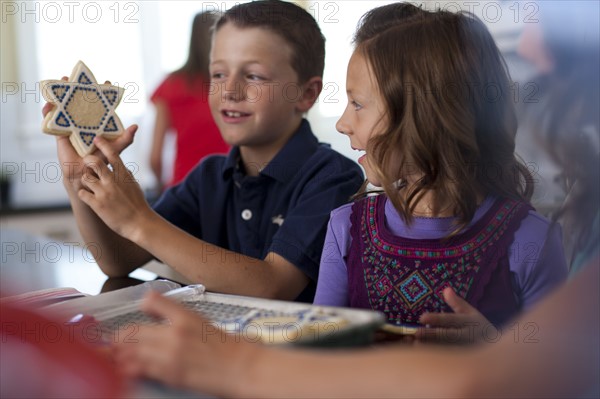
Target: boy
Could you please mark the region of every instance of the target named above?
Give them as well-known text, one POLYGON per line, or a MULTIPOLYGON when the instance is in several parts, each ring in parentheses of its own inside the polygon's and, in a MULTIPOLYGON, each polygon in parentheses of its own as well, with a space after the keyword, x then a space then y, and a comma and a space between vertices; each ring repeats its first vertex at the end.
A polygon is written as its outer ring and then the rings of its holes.
POLYGON ((133 141, 134 127, 130 127, 122 137, 111 143, 101 139, 94 141, 100 152, 80 160, 65 139, 59 138, 59 157, 65 171, 64 183, 85 242, 99 248, 94 258, 108 276, 123 276, 154 258, 160 259, 191 280, 205 285, 208 290, 235 294, 284 299, 312 300, 329 212, 345 202, 362 184, 362 173, 356 164, 318 142, 303 115, 312 107, 321 91, 324 62, 324 39, 315 20, 306 11, 291 3, 276 1, 263 1, 239 5, 229 10, 216 25, 211 53, 211 111, 223 137, 233 148, 228 156, 213 156, 200 163, 181 184, 167 191, 152 209, 146 203, 140 188, 117 155, 133 141))

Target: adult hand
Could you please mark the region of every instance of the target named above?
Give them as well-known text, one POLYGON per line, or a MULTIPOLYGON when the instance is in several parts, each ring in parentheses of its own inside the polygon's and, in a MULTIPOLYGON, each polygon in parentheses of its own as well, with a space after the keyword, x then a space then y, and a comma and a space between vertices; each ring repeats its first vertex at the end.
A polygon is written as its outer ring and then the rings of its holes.
POLYGON ((126 334, 119 334, 120 340, 115 347, 115 359, 118 369, 128 377, 149 377, 177 387, 218 395, 227 395, 232 392, 223 392, 223 386, 234 390, 233 385, 242 383, 241 373, 248 370, 250 360, 256 358, 258 345, 248 343, 238 335, 228 335, 200 316, 156 293, 150 293, 143 302, 142 309, 146 312, 159 318, 168 320, 169 325, 153 326, 138 326, 130 327, 126 334))
POLYGON ((451 343, 460 343, 464 344, 484 341, 487 336, 495 337, 497 333, 496 328, 475 308, 454 292, 452 288, 448 287, 443 290, 444 301, 450 306, 454 313, 425 313, 420 317, 419 322, 427 327, 419 329, 415 336, 415 338, 421 341, 451 343))

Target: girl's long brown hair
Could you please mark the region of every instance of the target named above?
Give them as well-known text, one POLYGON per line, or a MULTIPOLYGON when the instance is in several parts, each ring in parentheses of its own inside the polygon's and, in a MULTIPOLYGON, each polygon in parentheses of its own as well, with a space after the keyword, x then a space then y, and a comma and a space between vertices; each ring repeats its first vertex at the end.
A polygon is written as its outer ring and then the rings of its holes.
POLYGON ((358 44, 357 50, 366 57, 386 105, 386 129, 369 141, 367 152, 386 193, 404 220, 410 223, 416 206, 425 193, 431 190, 434 194, 434 200, 442 204, 449 204, 461 227, 469 223, 474 214, 481 196, 491 195, 529 201, 533 190, 531 174, 515 156, 515 139, 517 124, 510 88, 511 83, 505 62, 487 29, 474 15, 463 13, 458 14, 441 11, 423 14, 378 33, 358 44), (415 174, 422 176, 411 186, 398 190, 397 180, 415 174))
POLYGON ((212 35, 212 30, 215 24, 220 17, 220 13, 209 11, 196 14, 193 21, 187 60, 182 67, 173 72, 173 74, 184 74, 190 84, 200 75, 204 81, 210 81, 209 70, 209 56, 211 47, 212 35))

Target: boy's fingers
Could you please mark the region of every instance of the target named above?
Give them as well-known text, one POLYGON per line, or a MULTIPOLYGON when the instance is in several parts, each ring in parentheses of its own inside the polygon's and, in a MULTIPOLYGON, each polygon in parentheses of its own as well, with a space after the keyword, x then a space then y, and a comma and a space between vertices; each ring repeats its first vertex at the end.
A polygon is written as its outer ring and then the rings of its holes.
POLYGON ((44 117, 54 108, 54 104, 52 103, 47 102, 42 109, 42 114, 44 117))
POLYGON ((138 125, 134 124, 134 125, 129 126, 124 132, 122 136, 120 137, 121 141, 126 145, 122 148, 124 148, 130 145, 134 140, 135 133, 136 133, 138 129, 138 125))
POLYGON ((93 140, 95 145, 106 158, 112 166, 114 170, 121 170, 125 167, 119 155, 119 151, 105 139, 101 137, 97 137, 93 140))
POLYGON ((83 159, 86 169, 85 175, 89 175, 93 179, 90 181, 96 181, 111 174, 111 172, 107 166, 101 158, 95 155, 86 155, 83 159), (89 172, 92 172, 98 177, 94 179, 94 176, 89 172))
MULTIPOLYGON (((117 152, 119 154, 126 148, 133 143, 135 135, 138 129, 138 125, 134 125, 129 126, 117 139, 111 141, 110 144, 117 152)), ((97 137, 97 140, 102 140, 106 142, 109 141, 101 137, 97 137)))
POLYGON ((99 178, 95 172, 93 172, 89 169, 88 169, 82 174, 81 179, 81 184, 84 189, 91 192, 94 192, 92 185, 93 185, 99 181, 99 178))
POLYGON ((88 206, 92 207, 92 202, 94 199, 94 195, 90 192, 84 189, 80 189, 78 192, 78 196, 80 200, 84 202, 88 206))

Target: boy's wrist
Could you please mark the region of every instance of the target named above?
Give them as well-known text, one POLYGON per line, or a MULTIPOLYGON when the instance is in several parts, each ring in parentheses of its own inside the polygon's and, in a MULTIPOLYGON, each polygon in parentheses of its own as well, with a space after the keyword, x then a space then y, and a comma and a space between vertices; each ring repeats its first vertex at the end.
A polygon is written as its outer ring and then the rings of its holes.
POLYGON ((139 216, 130 223, 131 227, 124 237, 133 242, 142 248, 146 248, 152 244, 151 241, 153 237, 160 237, 159 228, 158 224, 162 218, 150 208, 148 208, 148 212, 140 212, 139 216))

